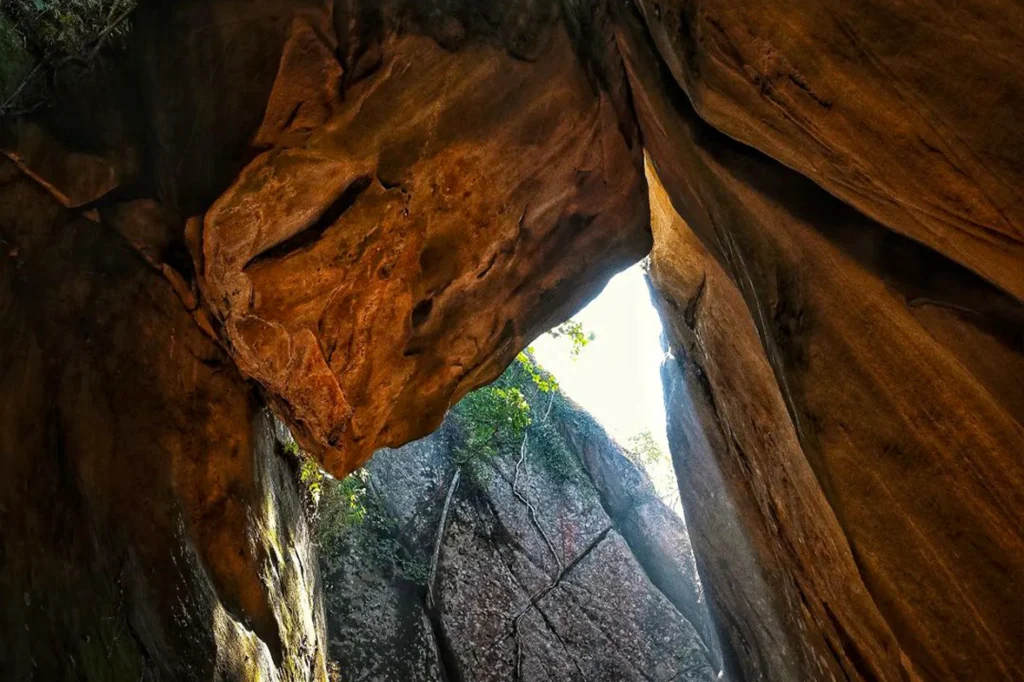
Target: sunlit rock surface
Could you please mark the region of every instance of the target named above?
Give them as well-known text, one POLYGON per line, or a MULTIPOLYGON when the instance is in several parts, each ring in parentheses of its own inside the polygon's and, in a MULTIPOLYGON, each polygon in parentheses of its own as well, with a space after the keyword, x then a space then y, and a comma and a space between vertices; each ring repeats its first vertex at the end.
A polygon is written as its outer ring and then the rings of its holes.
MULTIPOLYGON (((501 45, 473 41, 453 53, 426 36, 394 37, 383 45, 377 70, 347 85, 333 117, 313 120, 306 110, 328 111, 278 95, 278 90, 302 81, 305 69, 328 70, 311 60, 292 63, 292 42, 313 40, 310 28, 298 22, 287 45, 270 106, 298 113, 272 149, 255 158, 203 218, 198 284, 238 368, 262 384, 308 448, 322 454, 326 467, 341 476, 382 445, 398 445, 434 429, 449 406, 471 388, 494 378, 528 340, 571 311, 601 278, 642 255, 646 246, 646 205, 636 152, 622 134, 611 100, 589 82, 561 25, 549 29, 529 62, 514 57, 501 45)), ((325 45, 316 54, 333 59, 325 45)), ((270 121, 284 116, 268 109, 270 121)))

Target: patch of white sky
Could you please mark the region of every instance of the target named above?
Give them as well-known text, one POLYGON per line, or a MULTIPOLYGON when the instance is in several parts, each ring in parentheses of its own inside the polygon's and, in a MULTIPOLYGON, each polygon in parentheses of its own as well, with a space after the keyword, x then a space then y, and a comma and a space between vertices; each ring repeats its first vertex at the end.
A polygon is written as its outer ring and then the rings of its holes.
POLYGON ((659 367, 665 355, 660 341, 663 326, 650 298, 642 267, 638 264, 614 276, 599 295, 572 318, 582 324, 585 332, 594 334, 594 338, 575 358, 571 357, 569 340, 565 338, 555 339, 545 333, 532 344, 535 356, 541 366, 555 376, 563 392, 593 415, 620 445, 627 446, 631 437, 648 430, 663 453, 661 461, 646 468, 661 497, 678 509, 678 491, 672 469, 666 434, 666 418, 659 367))

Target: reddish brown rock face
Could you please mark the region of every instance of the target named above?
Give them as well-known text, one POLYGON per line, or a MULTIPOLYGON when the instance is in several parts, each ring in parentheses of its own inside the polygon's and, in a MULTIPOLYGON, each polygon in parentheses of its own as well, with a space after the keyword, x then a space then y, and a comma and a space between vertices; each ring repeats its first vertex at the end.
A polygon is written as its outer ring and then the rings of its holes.
POLYGON ((262 384, 305 446, 318 453, 331 471, 341 476, 359 465, 379 446, 401 444, 435 429, 448 407, 469 390, 496 377, 525 343, 580 304, 605 277, 644 254, 648 246, 646 205, 637 153, 623 136, 609 97, 594 89, 576 59, 564 29, 555 30, 531 63, 514 58, 503 47, 481 42, 450 53, 429 38, 410 36, 387 41, 377 70, 345 88, 343 100, 312 85, 336 81, 341 69, 326 46, 310 46, 316 36, 306 24, 294 25, 258 139, 278 138, 276 145, 249 164, 203 218, 200 287, 239 369, 262 384))
POLYGON ((1021 145, 1020 118, 1024 105, 1024 65, 1019 29, 1024 23, 1024 5, 989 1, 954 3, 870 1, 853 3, 837 0, 764 4, 726 0, 638 0, 652 39, 663 60, 702 118, 715 128, 766 153, 887 227, 922 243, 975 272, 1024 301, 1024 198, 1024 150, 1021 145))
POLYGON ((195 325, 168 283, 149 267, 115 231, 73 214, 4 158, 0 163, 0 371, 0 545, 3 549, 0 588, 8 595, 0 612, 0 667, 10 680, 133 679, 324 679, 324 636, 315 557, 290 463, 281 456, 269 413, 261 410, 227 356, 195 325), (271 676, 271 670, 284 659, 309 676, 271 676))
POLYGON ((620 34, 645 143, 667 192, 653 207, 655 238, 652 272, 682 371, 671 406, 677 462, 699 557, 744 677, 772 679, 1015 679, 1020 676, 1022 507, 1021 347, 1024 313, 1019 303, 963 268, 844 205, 801 176, 709 127, 667 75, 636 25, 620 34), (719 256, 715 262, 695 236, 719 256))

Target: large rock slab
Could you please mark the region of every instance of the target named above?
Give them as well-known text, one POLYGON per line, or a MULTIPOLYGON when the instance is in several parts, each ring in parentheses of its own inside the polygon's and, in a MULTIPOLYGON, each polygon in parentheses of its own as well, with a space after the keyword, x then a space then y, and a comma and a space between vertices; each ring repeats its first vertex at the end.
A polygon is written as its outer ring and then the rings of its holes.
POLYGON ((691 624, 681 617, 668 600, 650 582, 621 536, 613 530, 604 536, 562 576, 556 587, 537 602, 536 606, 567 651, 579 664, 582 680, 677 680, 681 682, 710 682, 719 678, 705 654, 706 648, 691 624), (595 656, 594 651, 607 651, 605 656, 595 656))
POLYGON ((253 159, 205 214, 196 262, 203 302, 213 314, 220 337, 241 371, 261 384, 298 439, 338 476, 350 472, 381 446, 398 446, 437 428, 447 408, 473 387, 491 381, 530 339, 580 306, 610 274, 645 254, 649 242, 639 149, 625 133, 633 123, 619 119, 613 98, 595 84, 575 54, 566 29, 558 24, 534 37, 531 61, 516 58, 503 44, 469 39, 454 52, 426 36, 400 34, 382 43, 379 65, 327 103, 331 91, 295 92, 296 83, 316 82, 318 74, 335 81, 341 67, 320 64, 333 59, 328 45, 313 51, 313 30, 297 21, 285 50, 259 139, 274 139, 275 146, 253 159), (285 131, 286 116, 276 110, 298 112, 285 131))
POLYGON ((373 522, 347 528, 346 547, 357 549, 329 562, 338 567, 325 573, 331 650, 346 675, 358 680, 435 680, 441 672, 448 680, 714 680, 720 669, 716 636, 709 629, 706 608, 693 620, 691 595, 701 590, 682 521, 654 496, 650 480, 580 408, 563 397, 526 390, 540 423, 527 432, 525 441, 503 445, 493 459, 466 453, 458 415, 430 436, 397 449, 379 451, 367 466, 369 514, 387 516, 402 558, 383 561, 356 548, 372 546, 386 537, 373 522), (616 489, 628 503, 617 505, 612 517, 603 486, 612 470, 624 474, 616 489), (409 559, 431 569, 423 582, 413 583, 399 575, 409 559), (586 423, 586 457, 577 447, 583 440, 563 437, 586 423))
POLYGON ((1024 301, 1024 198, 1024 143, 1019 132, 1020 111, 1024 110, 1024 48, 1020 39, 1024 10, 1018 2, 975 1, 952 3, 928 0, 905 3, 878 1, 850 3, 841 0, 771 3, 724 0, 637 0, 651 37, 662 59, 703 120, 724 133, 754 147, 800 173, 886 227, 925 244, 1024 301))
POLYGON ((315 556, 299 497, 294 467, 280 455, 280 436, 271 413, 259 407, 227 356, 196 326, 168 283, 133 252, 117 233, 72 213, 5 159, 0 166, 0 385, 0 589, 2 593, 0 666, 9 680, 159 680, 256 679, 298 682, 325 681, 326 643, 315 556))
MULTIPOLYGON (((681 423, 674 441, 682 457, 705 446, 711 454, 706 470, 724 469, 724 496, 715 484, 695 495, 687 509, 724 497, 721 519, 737 518, 738 543, 752 543, 754 554, 781 552, 788 567, 775 574, 767 567, 781 564, 762 555, 746 565, 790 586, 768 588, 787 603, 758 602, 743 592, 764 589, 725 577, 741 566, 713 547, 701 552, 711 573, 704 576, 731 605, 720 609, 745 675, 813 679, 842 674, 852 679, 958 679, 980 674, 991 679, 1012 679, 1020 674, 1018 581, 1005 576, 1021 575, 1020 497, 1022 432, 1019 395, 1005 381, 1009 372, 1019 384, 1021 305, 973 273, 842 204, 804 178, 707 126, 642 41, 621 33, 641 125, 653 165, 665 186, 664 208, 654 211, 657 240, 651 267, 676 355, 693 364, 689 391, 701 397, 672 404, 681 423), (716 278, 734 281, 732 292, 709 297, 716 278), (779 637, 792 641, 794 654, 773 659, 779 637), (758 623, 776 624, 746 639, 736 631, 758 623), (993 372, 994 358, 1005 359, 1002 372, 993 372), (712 256, 695 248, 707 244, 712 256)), ((695 541, 720 523, 710 517, 690 524, 695 541)))

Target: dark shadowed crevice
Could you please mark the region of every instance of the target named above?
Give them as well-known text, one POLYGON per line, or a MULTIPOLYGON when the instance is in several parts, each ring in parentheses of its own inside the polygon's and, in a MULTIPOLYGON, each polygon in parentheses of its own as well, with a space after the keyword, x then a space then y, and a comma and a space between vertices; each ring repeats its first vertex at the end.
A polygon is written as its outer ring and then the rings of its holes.
POLYGON ((462 677, 454 650, 444 628, 440 613, 440 607, 436 605, 428 608, 424 601, 424 608, 430 623, 446 682, 465 682, 462 677))
POLYGON ((265 262, 282 259, 298 251, 305 249, 320 240, 328 229, 336 223, 347 210, 353 206, 359 195, 369 187, 371 179, 367 175, 356 179, 335 199, 313 224, 289 238, 250 259, 243 268, 243 271, 259 265, 265 262))

